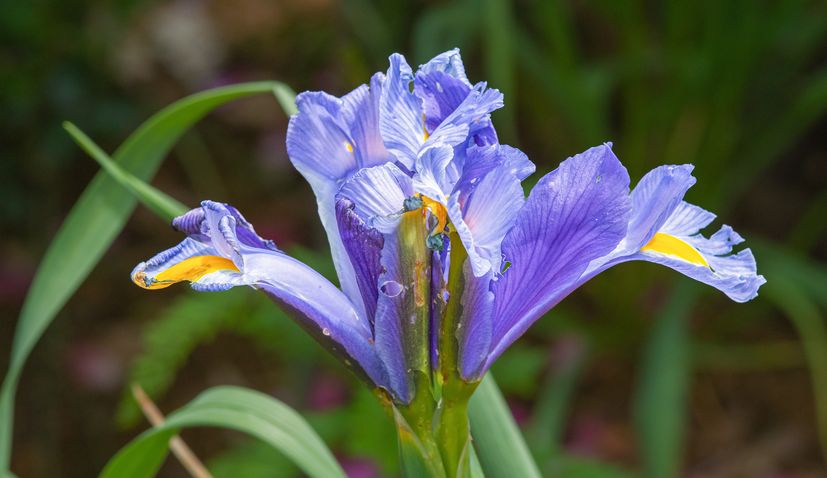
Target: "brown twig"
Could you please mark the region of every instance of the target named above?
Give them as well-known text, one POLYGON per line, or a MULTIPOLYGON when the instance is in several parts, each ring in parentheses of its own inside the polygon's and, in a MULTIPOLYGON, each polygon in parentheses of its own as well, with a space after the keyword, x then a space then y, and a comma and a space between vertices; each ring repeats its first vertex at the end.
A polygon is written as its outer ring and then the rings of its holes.
MULTIPOLYGON (((170 439, 170 448, 176 457, 193 478, 212 478, 212 476, 203 464, 181 438, 177 434, 170 439)), ((132 388, 132 392, 143 413, 153 427, 158 427, 164 424, 165 420, 164 416, 154 403, 141 387, 138 383, 133 383, 132 388)))

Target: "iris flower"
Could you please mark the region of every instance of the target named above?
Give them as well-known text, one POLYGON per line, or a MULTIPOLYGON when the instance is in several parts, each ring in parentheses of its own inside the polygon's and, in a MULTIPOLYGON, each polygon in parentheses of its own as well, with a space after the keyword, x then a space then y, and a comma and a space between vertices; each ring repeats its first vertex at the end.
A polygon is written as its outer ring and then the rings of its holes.
MULTIPOLYGON (((661 264, 714 287, 739 303, 753 299, 765 278, 757 274, 755 260, 749 249, 733 250, 743 239, 727 225, 708 237, 700 233, 716 216, 682 199, 694 182, 691 165, 661 166, 647 173, 630 192, 630 177, 608 142, 573 156, 540 179, 526 199, 521 182, 536 169, 520 150, 500 144, 489 114, 503 106, 503 95, 497 90, 468 80, 457 49, 435 57, 414 72, 399 53, 391 56, 389 69, 339 99, 324 92, 304 92, 297 97, 298 113, 291 118, 286 139, 290 160, 314 190, 320 218, 328 237, 341 289, 259 236, 235 208, 210 201, 174 220, 173 226, 188 236, 178 245, 135 267, 131 279, 142 288, 157 289, 188 280, 197 291, 220 291, 244 284, 262 291, 286 309, 314 337, 396 407, 406 411, 421 402, 432 413, 453 389, 465 399, 496 359, 536 321, 570 293, 603 270, 626 261, 642 260, 661 264)), ((456 464, 444 458, 446 470, 456 464)))

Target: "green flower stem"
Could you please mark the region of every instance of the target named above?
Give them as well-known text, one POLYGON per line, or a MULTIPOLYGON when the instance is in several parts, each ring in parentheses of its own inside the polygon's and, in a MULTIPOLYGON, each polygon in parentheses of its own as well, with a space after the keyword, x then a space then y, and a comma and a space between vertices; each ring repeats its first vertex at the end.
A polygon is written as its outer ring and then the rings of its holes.
MULTIPOLYGON (((406 313, 411 313, 413 321, 403 320, 401 324, 405 346, 405 363, 412 378, 410 385, 414 393, 411 404, 398 407, 397 427, 400 443, 400 454, 403 461, 421 461, 430 476, 445 477, 440 453, 433 434, 433 418, 436 406, 431 373, 430 350, 431 251, 426 247, 428 235, 422 209, 417 209, 403 214, 400 222, 398 236, 400 256, 399 268, 406 291, 402 308, 406 313)), ((417 476, 412 470, 424 471, 421 467, 409 468, 410 463, 405 463, 406 476, 417 476)))
MULTIPOLYGON (((396 416, 397 430, 400 442, 400 454, 403 461, 417 460, 421 459, 427 466, 429 476, 437 478, 446 476, 442 463, 442 458, 433 433, 433 419, 435 408, 434 396, 431 392, 431 377, 417 371, 415 382, 417 393, 409 405, 396 408, 400 416, 396 416), (411 433, 414 437, 407 437, 411 433)), ((418 476, 407 474, 405 476, 418 476)), ((407 464, 404 469, 408 470, 407 464)))
POLYGON ((439 336, 439 379, 442 385, 442 393, 436 417, 436 436, 442 456, 443 464, 450 478, 470 475, 470 429, 467 410, 469 399, 477 385, 465 382, 460 376, 457 368, 459 349, 456 333, 462 310, 461 299, 465 284, 463 270, 467 257, 467 253, 456 232, 451 232, 450 239, 451 243, 449 281, 448 285, 449 299, 440 325, 439 336))
POLYGON ((393 409, 398 434, 400 457, 404 476, 410 478, 426 477, 431 478, 449 478, 444 469, 440 451, 434 436, 432 427, 433 405, 432 399, 429 406, 423 406, 425 399, 419 399, 413 401, 410 405, 393 409))

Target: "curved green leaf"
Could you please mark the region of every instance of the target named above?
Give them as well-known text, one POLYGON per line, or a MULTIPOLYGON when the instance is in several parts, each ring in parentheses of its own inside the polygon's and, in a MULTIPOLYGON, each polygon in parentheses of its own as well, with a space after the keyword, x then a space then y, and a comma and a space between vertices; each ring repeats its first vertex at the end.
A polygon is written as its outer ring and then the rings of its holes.
POLYGON ((63 125, 65 130, 70 134, 77 144, 95 160, 114 179, 122 186, 128 190, 148 208, 161 218, 170 221, 175 217, 185 213, 188 208, 180 202, 127 172, 115 162, 95 143, 87 135, 71 122, 66 121, 63 125))
MULTIPOLYGON (((136 199, 105 171, 101 171, 94 178, 76 203, 53 240, 41 263, 25 300, 14 337, 9 368, 0 390, 0 470, 7 470, 9 466, 12 437, 13 401, 21 370, 33 347, 51 321, 80 285, 121 230, 136 205, 136 199)), ((113 158, 122 169, 138 179, 145 180, 151 178, 172 146, 188 128, 215 108, 233 100, 261 93, 271 93, 287 87, 277 82, 256 82, 212 89, 183 99, 167 107, 149 119, 118 148, 113 158)))
POLYGON ((140 435, 113 457, 101 474, 100 478, 148 478, 154 476, 166 457, 170 438, 183 428, 205 426, 227 428, 249 434, 276 448, 312 478, 345 478, 345 474, 321 439, 303 418, 294 410, 278 400, 258 392, 238 387, 223 386, 208 390, 184 407, 170 415, 165 423, 140 435))
POLYGON ((471 431, 476 451, 486 477, 491 478, 541 478, 540 472, 510 411, 490 372, 481 382, 471 399, 469 405, 469 416, 471 423, 471 431))
POLYGON ((664 478, 679 476, 686 430, 686 406, 691 374, 691 364, 689 355, 690 335, 688 328, 689 317, 699 295, 699 288, 691 282, 682 281, 658 316, 646 345, 640 367, 641 371, 634 404, 634 412, 643 465, 643 477, 664 478))

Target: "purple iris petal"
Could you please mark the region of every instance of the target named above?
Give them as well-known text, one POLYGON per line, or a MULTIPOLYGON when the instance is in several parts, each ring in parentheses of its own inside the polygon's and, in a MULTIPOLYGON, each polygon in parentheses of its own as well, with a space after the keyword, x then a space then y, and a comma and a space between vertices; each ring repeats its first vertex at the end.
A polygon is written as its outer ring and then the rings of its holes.
POLYGON ((388 70, 386 83, 381 95, 380 103, 379 130, 387 148, 396 158, 399 162, 409 169, 413 168, 414 161, 423 142, 425 132, 422 117, 422 108, 420 99, 410 91, 410 85, 413 80, 413 72, 403 56, 399 54, 390 55, 390 66, 388 70))
POLYGON ((384 238, 380 232, 366 225, 365 221, 354 212, 355 205, 348 199, 342 197, 336 203, 338 224, 344 246, 349 256, 355 272, 356 281, 362 296, 368 319, 373 325, 376 312, 378 293, 377 282, 382 269, 380 262, 380 257, 384 242, 384 238))
POLYGON ((759 288, 766 280, 758 274, 755 260, 749 248, 733 254, 733 246, 743 242, 743 238, 728 226, 724 226, 708 239, 699 233, 714 220, 715 215, 697 206, 682 201, 685 191, 694 184, 695 178, 691 176, 692 165, 658 167, 646 175, 632 191, 632 213, 626 237, 618 248, 608 255, 593 262, 583 277, 582 282, 615 264, 635 260, 644 260, 668 266, 692 278, 717 288, 737 302, 744 302, 755 297, 759 288), (656 234, 660 234, 679 245, 683 244, 690 257, 680 257, 669 251, 646 246, 656 234))
POLYGON ((458 47, 454 49, 444 52, 436 56, 423 65, 421 65, 418 73, 427 74, 437 72, 446 74, 470 86, 461 57, 458 47))
POLYGON ((309 92, 300 94, 297 98, 298 113, 291 118, 287 134, 287 150, 293 164, 310 184, 317 198, 319 216, 327 235, 337 273, 344 292, 350 298, 361 315, 366 314, 356 282, 355 273, 340 236, 335 209, 335 196, 342 184, 360 169, 386 163, 392 159, 379 134, 379 103, 384 87, 384 75, 378 74, 372 78, 370 88, 362 86, 340 99, 322 92, 309 92))
POLYGON ((649 172, 640 180, 631 193, 632 209, 628 231, 625 242, 627 246, 635 250, 639 249, 649 242, 660 227, 680 203, 682 198, 688 189, 695 183, 695 179, 691 174, 694 166, 690 165, 673 166, 669 165, 658 167, 649 172))
POLYGON ((405 282, 399 258, 400 253, 398 239, 395 234, 389 234, 385 241, 381 262, 385 271, 379 278, 378 287, 379 293, 376 317, 374 325, 375 341, 377 353, 383 362, 387 371, 390 388, 402 403, 409 403, 414 392, 412 378, 408 372, 403 322, 410 319, 405 306, 406 295, 410 293, 403 284, 405 282))
POLYGON ((465 99, 471 91, 471 85, 441 71, 435 71, 430 73, 421 72, 416 74, 414 92, 422 101, 425 118, 425 125, 429 131, 434 131, 465 99))
POLYGON ((390 162, 380 166, 362 169, 344 184, 338 192, 337 198, 348 198, 355 206, 355 212, 370 225, 378 218, 390 216, 399 213, 403 207, 404 200, 412 195, 414 191, 409 177, 402 172, 397 166, 390 162))
POLYGON ((509 165, 503 162, 499 167, 492 170, 477 183, 471 193, 462 201, 462 191, 456 191, 449 200, 448 211, 454 225, 468 253, 468 259, 476 276, 480 276, 489 270, 499 273, 500 269, 502 254, 500 249, 503 239, 512 226, 524 202, 524 194, 519 178, 512 173, 509 165))
POLYGON ((299 261, 273 248, 269 242, 246 235, 255 233, 252 228, 235 209, 220 203, 204 201, 201 208, 191 211, 175 220, 176 227, 193 234, 177 246, 161 253, 136 267, 132 274, 135 281, 143 281, 146 287, 152 286, 163 273, 186 260, 202 257, 219 267, 204 274, 184 275, 176 280, 190 280, 194 289, 202 291, 225 290, 238 285, 247 285, 261 290, 292 313, 296 320, 325 346, 342 358, 345 363, 377 386, 388 387, 385 370, 372 344, 372 331, 369 323, 361 317, 349 299, 335 286, 317 272, 299 261), (246 237, 242 242, 237 232, 243 230, 246 237))
POLYGON ((502 251, 510 266, 494 285, 495 303, 493 340, 488 365, 527 330, 529 326, 575 288, 578 279, 592 261, 611 252, 625 235, 630 210, 628 174, 608 145, 601 145, 564 161, 556 170, 543 177, 534 188, 517 217, 515 224, 503 241, 502 251))
POLYGON ((461 311, 454 334, 459 344, 458 370, 464 380, 478 381, 496 358, 545 312, 594 275, 623 261, 642 260, 662 264, 719 289, 738 302, 752 299, 763 282, 749 248, 735 253, 732 248, 744 240, 727 225, 708 238, 699 233, 715 215, 682 200, 694 181, 691 165, 656 167, 629 193, 629 176, 607 143, 563 161, 558 169, 542 178, 526 200, 520 182, 534 171, 534 165, 520 150, 499 144, 490 117, 504 103, 501 92, 468 81, 458 49, 437 56, 414 72, 400 54, 390 56, 390 68, 341 98, 314 91, 297 96, 298 113, 290 119, 286 145, 293 165, 307 179, 316 196, 320 219, 327 233, 342 290, 257 235, 251 225, 231 206, 208 201, 174 221, 174 227, 188 236, 182 243, 135 267, 133 281, 152 290, 188 279, 198 291, 224 290, 241 284, 258 288, 293 313, 299 323, 371 384, 387 389, 397 403, 408 404, 416 394, 417 373, 429 374, 439 359, 437 331, 448 300, 460 300, 461 311), (468 255, 460 278, 448 277, 450 254, 444 243, 445 231, 457 234, 468 255), (448 282, 461 279, 464 283, 460 297, 447 297, 448 282))
POLYGON ((480 379, 484 371, 484 367, 491 345, 493 330, 493 314, 494 294, 490 291, 494 272, 490 271, 481 277, 477 277, 467 262, 463 269, 465 284, 462 299, 462 309, 457 336, 459 343, 459 369, 462 377, 469 381, 475 381, 480 379))

